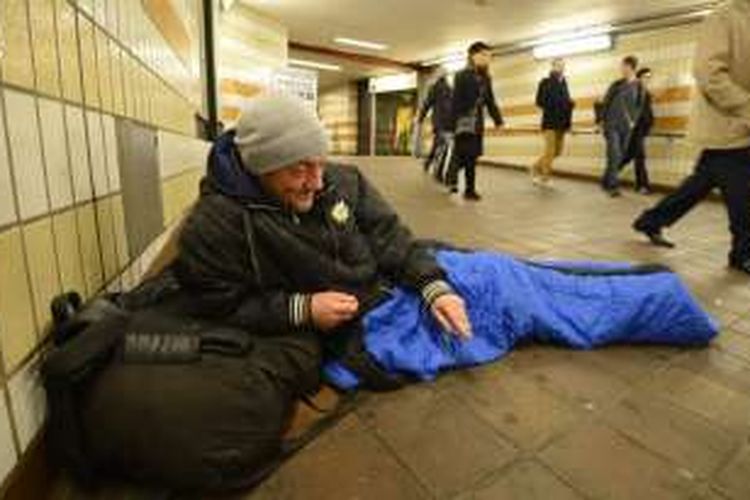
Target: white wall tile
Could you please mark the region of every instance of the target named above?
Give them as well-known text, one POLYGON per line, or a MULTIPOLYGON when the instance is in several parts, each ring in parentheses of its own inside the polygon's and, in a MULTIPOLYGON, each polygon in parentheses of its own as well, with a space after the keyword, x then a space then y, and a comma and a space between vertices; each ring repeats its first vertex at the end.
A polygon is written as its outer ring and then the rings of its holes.
POLYGON ((121 190, 118 152, 117 145, 117 141, 115 123, 115 119, 109 115, 103 115, 102 120, 104 135, 105 146, 109 184, 109 188, 110 192, 116 192, 121 190))
POLYGON ((74 197, 77 202, 86 201, 90 200, 93 195, 88 158, 87 143, 83 112, 81 108, 69 105, 65 107, 69 145, 70 161, 71 169, 73 177, 74 193, 74 197))
MULTIPOLYGON (((14 222, 17 218, 14 201, 14 193, 10 173, 9 158, 6 144, 4 124, 0 116, 0 226, 14 222)), ((0 112, 3 110, 0 105, 0 112)))
POLYGON ((60 102, 46 99, 40 99, 39 104, 42 138, 47 175, 47 182, 51 207, 53 210, 69 206, 73 203, 73 195, 69 168, 63 110, 63 106, 60 102))
POLYGON ((103 132, 102 128, 101 115, 93 111, 88 111, 87 114, 88 133, 94 192, 97 197, 102 197, 109 193, 107 167, 103 132))
POLYGON ((26 449, 41 427, 45 419, 46 413, 46 405, 45 394, 38 368, 38 359, 33 359, 9 381, 8 385, 11 401, 11 405, 18 433, 19 441, 22 450, 26 449))
POLYGON ((49 210, 48 206, 44 172, 35 101, 31 95, 11 90, 5 90, 5 100, 7 123, 12 124, 8 130, 19 205, 20 217, 24 220, 44 213, 49 210))
POLYGON ((0 389, 0 484, 6 478, 17 462, 17 456, 15 451, 15 447, 13 443, 12 433, 9 420, 9 416, 5 402, 4 392, 0 389))

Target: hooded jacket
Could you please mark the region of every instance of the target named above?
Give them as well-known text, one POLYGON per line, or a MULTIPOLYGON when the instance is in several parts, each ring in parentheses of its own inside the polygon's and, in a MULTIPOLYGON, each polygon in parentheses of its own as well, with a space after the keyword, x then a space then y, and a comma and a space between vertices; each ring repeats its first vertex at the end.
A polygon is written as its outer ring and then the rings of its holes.
POLYGON ((750 147, 750 0, 735 0, 710 16, 704 23, 699 36, 695 60, 694 71, 698 91, 695 96, 690 128, 690 137, 693 142, 705 149, 734 149, 750 147))
POLYGON ((174 266, 175 275, 190 297, 192 310, 202 316, 219 318, 257 334, 278 334, 301 328, 312 328, 310 313, 310 295, 319 291, 334 290, 355 294, 364 303, 373 292, 391 284, 403 285, 419 290, 428 303, 451 290, 434 258, 424 245, 418 243, 381 196, 354 167, 333 164, 327 165, 324 176, 324 188, 309 213, 297 214, 289 211, 263 192, 257 179, 244 170, 233 140, 233 132, 228 132, 217 140, 209 156, 207 175, 202 182, 200 199, 187 219, 180 236, 178 256, 174 266))
POLYGON ((541 80, 538 86, 536 100, 536 105, 543 111, 542 122, 542 129, 564 131, 570 130, 572 123, 572 115, 574 107, 574 103, 570 96, 567 80, 564 76, 559 76, 553 72, 548 76, 541 80))
POLYGON ((452 111, 452 102, 453 90, 449 84, 446 76, 441 76, 430 88, 427 96, 421 107, 419 117, 419 122, 423 122, 429 112, 432 111, 432 123, 435 133, 450 131, 451 127, 452 111))

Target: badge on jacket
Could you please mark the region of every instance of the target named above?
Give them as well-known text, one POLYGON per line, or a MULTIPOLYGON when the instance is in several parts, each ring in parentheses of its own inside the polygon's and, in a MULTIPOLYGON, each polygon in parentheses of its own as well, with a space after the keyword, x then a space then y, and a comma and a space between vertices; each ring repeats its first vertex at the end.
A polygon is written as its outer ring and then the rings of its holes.
POLYGON ((348 205, 344 200, 339 200, 332 208, 330 214, 332 221, 338 225, 342 226, 346 225, 350 218, 351 214, 350 209, 348 205))

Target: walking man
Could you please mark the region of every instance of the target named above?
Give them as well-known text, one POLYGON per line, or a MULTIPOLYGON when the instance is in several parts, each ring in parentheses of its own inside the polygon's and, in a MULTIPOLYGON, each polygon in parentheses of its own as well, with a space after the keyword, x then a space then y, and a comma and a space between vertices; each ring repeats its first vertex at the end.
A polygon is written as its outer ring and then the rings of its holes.
POLYGON ((720 188, 729 216, 732 243, 728 265, 750 275, 750 72, 747 65, 750 55, 750 0, 735 0, 710 16, 703 25, 699 36, 694 69, 698 90, 695 96, 691 128, 691 139, 703 149, 694 171, 675 192, 663 199, 658 205, 642 214, 634 223, 634 229, 645 234, 656 245, 670 247, 675 246, 663 237, 662 229, 676 223, 715 188, 720 188))
POLYGON ((633 132, 626 157, 623 163, 622 168, 632 161, 634 162, 635 176, 635 191, 642 194, 647 195, 651 193, 651 187, 646 162, 646 139, 650 135, 654 122, 654 118, 652 98, 649 88, 652 72, 650 68, 643 68, 637 71, 637 78, 641 85, 640 96, 643 101, 643 110, 633 132))
POLYGON ((637 77, 638 59, 632 55, 623 59, 621 66, 622 78, 614 82, 610 87, 602 104, 601 115, 603 131, 606 142, 606 166, 602 181, 602 188, 612 197, 620 197, 619 172, 627 153, 628 148, 635 126, 640 118, 643 108, 643 100, 641 96, 641 87, 637 77))
POLYGON ((430 88, 427 97, 421 107, 418 120, 421 124, 431 111, 433 138, 431 150, 424 164, 424 170, 428 173, 432 165, 436 160, 435 175, 436 179, 442 181, 444 173, 445 162, 450 161, 447 154, 452 142, 450 129, 451 123, 453 91, 448 81, 447 76, 444 71, 430 88))
POLYGON ((552 166, 554 159, 561 155, 564 145, 565 135, 570 129, 572 125, 572 115, 575 103, 570 97, 567 81, 564 74, 565 68, 565 61, 559 57, 552 61, 552 68, 549 76, 541 80, 538 86, 536 104, 542 111, 542 132, 544 140, 544 153, 532 167, 531 175, 534 185, 551 186, 552 166))
POLYGON ((484 116, 484 108, 486 107, 496 126, 502 126, 503 118, 495 100, 489 68, 492 57, 490 47, 482 42, 476 42, 469 47, 468 54, 469 58, 468 67, 458 73, 455 78, 453 102, 453 115, 455 139, 455 157, 450 168, 447 182, 451 188, 451 192, 458 192, 458 171, 465 169, 465 187, 464 198, 469 201, 478 201, 482 199, 476 189, 476 166, 478 158, 483 154, 484 116))

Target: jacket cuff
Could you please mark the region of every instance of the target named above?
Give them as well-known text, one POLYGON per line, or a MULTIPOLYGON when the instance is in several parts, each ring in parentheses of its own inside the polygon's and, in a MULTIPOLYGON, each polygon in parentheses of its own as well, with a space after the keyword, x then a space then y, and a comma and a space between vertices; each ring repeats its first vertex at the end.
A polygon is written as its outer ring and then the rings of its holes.
POLYGON ((311 296, 306 294, 292 294, 289 298, 288 302, 289 318, 289 322, 292 327, 297 328, 303 327, 309 325, 311 322, 311 296))
POLYGON ((451 285, 447 281, 440 279, 428 282, 421 290, 421 295, 426 304, 430 306, 434 303, 435 300, 444 295, 454 294, 455 292, 451 285))

